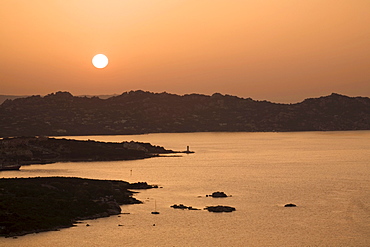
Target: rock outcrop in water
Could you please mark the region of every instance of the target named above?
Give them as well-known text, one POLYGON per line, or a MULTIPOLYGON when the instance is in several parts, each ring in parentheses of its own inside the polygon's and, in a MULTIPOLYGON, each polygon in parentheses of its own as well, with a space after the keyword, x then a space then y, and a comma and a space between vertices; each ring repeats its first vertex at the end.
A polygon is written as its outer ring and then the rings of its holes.
POLYGON ((234 207, 218 205, 219 206, 208 206, 204 209, 207 210, 210 212, 214 212, 218 213, 223 212, 232 212, 236 210, 234 207))
POLYGON ((183 209, 194 210, 200 210, 196 208, 194 208, 191 206, 186 206, 182 204, 175 204, 171 206, 169 206, 175 209, 181 209, 185 210, 183 209))
POLYGON ((228 197, 224 192, 216 191, 218 192, 214 192, 210 195, 207 195, 207 198, 209 196, 215 198, 221 198, 228 197))
POLYGON ((335 93, 324 97, 307 99, 302 102, 293 104, 279 104, 266 101, 261 101, 216 93, 211 96, 198 94, 180 95, 165 93, 153 93, 140 91, 127 92, 107 99, 81 97, 77 97, 67 92, 61 92, 53 93, 43 97, 37 96, 7 100, 0 105, 0 137, 45 135, 50 136, 93 135, 108 135, 154 133, 192 132, 247 131, 251 132, 260 131, 313 131, 370 130, 370 99, 366 97, 349 97, 335 93))

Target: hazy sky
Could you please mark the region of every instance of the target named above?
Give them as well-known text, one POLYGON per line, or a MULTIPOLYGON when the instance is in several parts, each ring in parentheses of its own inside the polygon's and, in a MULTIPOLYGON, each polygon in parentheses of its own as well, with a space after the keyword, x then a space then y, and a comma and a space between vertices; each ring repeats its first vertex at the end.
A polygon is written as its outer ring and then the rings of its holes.
POLYGON ((147 91, 182 94, 193 93, 211 94, 215 92, 278 102, 297 102, 309 97, 317 97, 335 92, 351 96, 370 96, 370 0, 31 0, 0 0, 0 94, 22 95, 27 94, 46 94, 57 91, 68 91, 75 95, 88 94, 111 94, 140 89, 147 91), (92 57, 100 52, 109 57, 109 65, 103 69, 96 69, 91 62, 92 57))

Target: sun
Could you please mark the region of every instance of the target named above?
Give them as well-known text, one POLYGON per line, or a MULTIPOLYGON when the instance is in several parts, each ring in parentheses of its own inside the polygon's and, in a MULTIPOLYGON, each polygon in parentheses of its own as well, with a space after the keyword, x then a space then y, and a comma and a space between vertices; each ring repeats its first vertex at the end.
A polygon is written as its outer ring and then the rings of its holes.
POLYGON ((94 56, 92 60, 92 64, 97 68, 105 68, 108 64, 108 60, 107 56, 106 56, 103 54, 98 54, 94 56))

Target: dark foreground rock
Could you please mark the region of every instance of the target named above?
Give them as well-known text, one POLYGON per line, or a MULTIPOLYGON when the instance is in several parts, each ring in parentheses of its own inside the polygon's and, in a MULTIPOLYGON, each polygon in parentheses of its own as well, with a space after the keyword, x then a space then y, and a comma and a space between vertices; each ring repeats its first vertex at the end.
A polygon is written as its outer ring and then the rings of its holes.
POLYGON ((237 210, 233 207, 227 206, 223 206, 220 205, 216 206, 208 206, 204 209, 207 210, 210 212, 231 212, 237 210))
POLYGON ((290 203, 285 205, 283 206, 285 207, 296 207, 297 205, 290 203))
MULTIPOLYGON (((13 236, 31 233, 58 229, 71 226, 79 220, 90 219, 120 214, 121 210, 119 205, 126 204, 137 204, 142 202, 132 197, 133 193, 128 190, 132 186, 128 182, 107 180, 98 180, 77 178, 55 177, 39 177, 37 178, 20 178, 0 179, 0 236, 13 236)), ((148 185, 144 188, 152 188, 153 186, 148 185)), ((133 184, 132 188, 136 188, 137 184, 133 184)))

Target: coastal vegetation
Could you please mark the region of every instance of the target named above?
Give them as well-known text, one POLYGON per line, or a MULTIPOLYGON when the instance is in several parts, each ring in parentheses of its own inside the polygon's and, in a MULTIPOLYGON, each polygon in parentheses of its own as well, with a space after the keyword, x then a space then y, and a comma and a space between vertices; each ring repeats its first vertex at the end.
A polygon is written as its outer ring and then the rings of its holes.
POLYGON ((131 184, 123 181, 86 179, 80 178, 54 177, 39 177, 35 178, 4 178, 0 179, 0 236, 15 236, 30 233, 51 230, 55 230, 65 227, 70 227, 79 220, 90 219, 112 215, 116 215, 120 213, 121 209, 119 205, 126 204, 137 204, 142 202, 132 197, 133 193, 130 189, 146 189, 158 187, 149 185, 144 182, 131 184))

